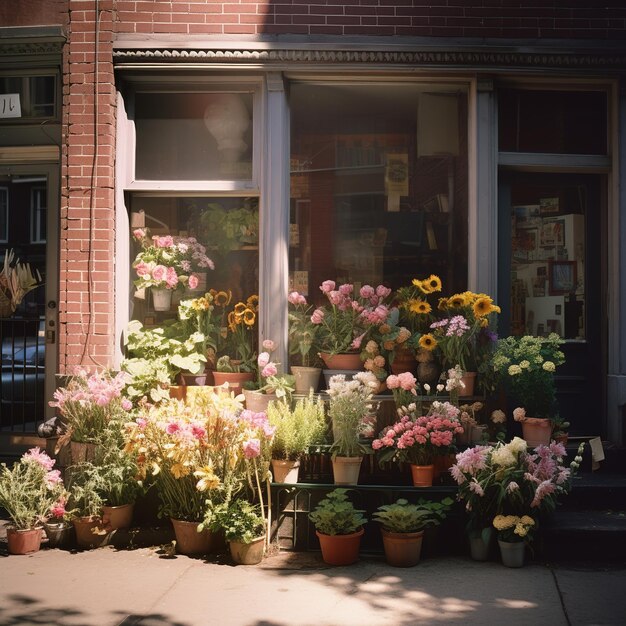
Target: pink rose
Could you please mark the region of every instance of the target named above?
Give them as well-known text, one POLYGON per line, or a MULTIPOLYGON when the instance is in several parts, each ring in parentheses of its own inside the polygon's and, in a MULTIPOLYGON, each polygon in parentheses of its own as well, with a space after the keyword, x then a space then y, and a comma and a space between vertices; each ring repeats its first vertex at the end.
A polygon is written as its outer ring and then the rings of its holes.
POLYGON ((271 352, 275 351, 276 347, 276 346, 275 342, 270 339, 267 339, 262 342, 262 347, 269 352, 271 352))
POLYGON ((360 296, 364 299, 368 299, 372 297, 375 293, 374 288, 369 285, 365 285, 359 290, 360 296))
POLYGON ((386 287, 382 285, 378 285, 376 288, 376 293, 380 298, 384 298, 388 296, 391 292, 391 289, 386 287))
POLYGON ((142 261, 135 266, 135 268, 137 275, 141 277, 145 276, 150 273, 150 269, 149 265, 142 261))
POLYGON ((335 282, 330 280, 325 280, 322 284, 320 288, 323 293, 327 294, 334 290, 335 290, 335 282))
POLYGON ((294 305, 305 305, 307 304, 306 299, 303 295, 296 291, 292 292, 288 295, 288 302, 294 305))
POLYGON ((262 377, 266 378, 270 376, 275 376, 277 373, 277 369, 275 364, 271 362, 268 362, 262 370, 261 375, 262 377))
POLYGON ((167 268, 162 265, 158 265, 153 268, 152 273, 152 279, 157 282, 161 282, 165 281, 167 273, 167 268))
POLYGON ((165 281, 168 288, 172 289, 178 284, 179 280, 176 270, 172 267, 168 267, 166 273, 165 281))
POLYGON ((173 237, 169 235, 164 236, 156 236, 152 238, 156 246, 157 247, 161 248, 174 247, 174 242, 173 237))
POLYGON ((323 321, 324 317, 324 313, 323 309, 322 309, 317 308, 313 313, 310 318, 312 323, 315 324, 321 324, 323 321))
POLYGON ((342 295, 346 296, 350 295, 353 291, 353 289, 354 289, 352 284, 343 284, 339 286, 338 290, 342 295))
POLYGON ((133 236, 138 240, 145 238, 146 234, 145 230, 143 229, 138 228, 138 229, 133 230, 133 236))
POLYGON ((260 368, 263 368, 269 363, 270 357, 269 353, 265 352, 263 352, 259 354, 257 359, 257 363, 260 368))
POLYGON ((188 285, 190 289, 194 290, 198 287, 199 281, 197 276, 193 274, 192 273, 189 277, 188 281, 188 285))

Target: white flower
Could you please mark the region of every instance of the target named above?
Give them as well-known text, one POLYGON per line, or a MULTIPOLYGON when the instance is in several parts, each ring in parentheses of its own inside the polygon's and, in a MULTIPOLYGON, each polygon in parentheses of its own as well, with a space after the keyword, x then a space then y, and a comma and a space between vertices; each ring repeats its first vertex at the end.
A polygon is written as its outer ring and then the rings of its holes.
POLYGON ((516 458, 511 450, 507 446, 501 447, 503 448, 495 449, 492 453, 491 458, 491 462, 495 465, 506 467, 508 466, 515 465, 516 461, 516 458))
POLYGON ((515 421, 524 421, 524 420, 526 416, 525 409, 521 407, 517 407, 513 412, 513 416, 515 421))
POLYGON ((513 453, 518 454, 524 452, 526 452, 527 448, 527 442, 523 439, 518 437, 514 437, 513 439, 507 446, 513 453))
POLYGON ((491 415, 491 419, 493 423, 505 423, 506 419, 506 415, 505 414, 502 410, 498 409, 497 409, 493 411, 491 415))
POLYGON ((543 370, 547 371, 548 372, 554 372, 555 370, 555 366, 553 362, 551 361, 545 361, 542 366, 543 370))
POLYGON ((522 360, 519 365, 520 368, 522 369, 526 369, 530 367, 530 362, 527 360, 522 360))
POLYGON ((522 369, 519 365, 513 364, 514 365, 510 365, 508 369, 508 373, 510 376, 514 376, 522 373, 522 369))

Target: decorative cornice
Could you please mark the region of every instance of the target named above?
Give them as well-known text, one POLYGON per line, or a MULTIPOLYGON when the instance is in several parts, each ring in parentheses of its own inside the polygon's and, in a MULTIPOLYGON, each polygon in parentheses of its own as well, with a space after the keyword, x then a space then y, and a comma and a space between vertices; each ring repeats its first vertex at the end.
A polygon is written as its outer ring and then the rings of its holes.
POLYGON ((244 49, 228 49, 137 48, 133 49, 114 49, 113 54, 115 64, 146 63, 253 64, 332 65, 342 64, 361 65, 380 65, 454 67, 510 67, 582 69, 626 70, 626 54, 613 50, 578 53, 561 52, 557 53, 543 52, 472 50, 379 50, 279 49, 264 50, 244 49))
POLYGON ((22 42, 2 43, 0 40, 0 56, 10 56, 61 55, 64 42, 53 41, 39 42, 22 42))

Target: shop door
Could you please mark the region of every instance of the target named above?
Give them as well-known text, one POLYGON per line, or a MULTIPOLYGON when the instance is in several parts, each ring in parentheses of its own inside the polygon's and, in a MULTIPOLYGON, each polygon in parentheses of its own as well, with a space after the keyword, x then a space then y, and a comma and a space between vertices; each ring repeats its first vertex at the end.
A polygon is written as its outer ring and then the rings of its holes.
POLYGON ((563 348, 567 362, 557 370, 557 396, 560 416, 571 422, 570 435, 605 435, 606 327, 606 248, 601 234, 605 232, 606 208, 606 178, 599 174, 568 174, 501 171, 499 182, 499 298, 503 313, 499 330, 501 336, 530 334, 539 336, 557 332, 565 341, 563 348))
MULTIPOLYGON (((52 397, 57 359, 56 348, 57 302, 57 252, 58 166, 41 166, 0 166, 0 265, 4 266, 5 254, 13 254, 11 266, 18 260, 22 264, 28 264, 34 276, 40 278, 38 286, 26 293, 14 309, 0 295, 0 332, 2 352, 2 373, 0 393, 0 435, 15 433, 35 433, 39 424, 52 415, 48 402, 52 397)), ((7 295, 7 286, 3 285, 3 293, 7 295)), ((13 270, 14 281, 19 275, 13 270)))

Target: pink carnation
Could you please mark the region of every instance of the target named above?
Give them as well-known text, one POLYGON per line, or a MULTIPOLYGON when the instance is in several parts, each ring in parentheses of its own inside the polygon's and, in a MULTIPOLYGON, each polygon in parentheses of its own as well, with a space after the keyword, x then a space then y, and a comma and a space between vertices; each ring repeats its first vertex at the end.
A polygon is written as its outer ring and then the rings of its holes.
POLYGON ((386 287, 382 285, 378 285, 376 288, 376 295, 380 297, 380 298, 384 298, 388 296, 391 292, 391 289, 386 287))
POLYGON ((359 292, 360 296, 364 299, 369 299, 376 294, 374 288, 369 285, 365 285, 363 286, 362 286, 359 292))
POLYGON ((323 293, 327 294, 334 290, 336 285, 334 281, 329 280, 325 280, 320 287, 320 288, 323 293))
POLYGON ((130 411, 132 408, 132 403, 129 399, 125 398, 121 401, 121 406, 124 411, 130 411))
POLYGON ((51 471, 55 464, 55 460, 50 458, 47 454, 38 447, 36 447, 27 451, 23 456, 23 460, 28 461, 32 461, 38 464, 47 471, 51 471))
POLYGON ((192 273, 189 277, 188 281, 188 285, 190 289, 194 290, 198 287, 199 281, 197 276, 193 274, 192 273))
POLYGON ((275 364, 271 362, 270 362, 263 368, 261 372, 261 376, 265 378, 267 377, 274 376, 277 374, 277 369, 275 364))
POLYGON ((143 229, 138 228, 138 229, 133 230, 133 236, 138 240, 145 238, 146 234, 145 230, 143 229))
POLYGON ((258 457, 260 454, 260 442, 258 438, 253 438, 246 441, 243 444, 244 455, 246 459, 250 459, 258 457))
POLYGON ((294 305, 307 305, 306 299, 303 295, 296 291, 289 293, 288 298, 288 302, 294 305))
POLYGON ((352 284, 341 284, 338 289, 341 294, 345 296, 348 296, 353 292, 354 288, 352 284))
POLYGON ((159 264, 154 267, 152 271, 152 279, 157 282, 164 282, 167 274, 167 268, 164 266, 159 264))
POLYGON ((311 322, 314 324, 321 324, 323 321, 324 317, 324 313, 323 309, 316 309, 311 316, 311 322))
POLYGON ((50 514, 54 517, 61 518, 66 514, 65 501, 62 499, 52 505, 50 509, 50 514))

